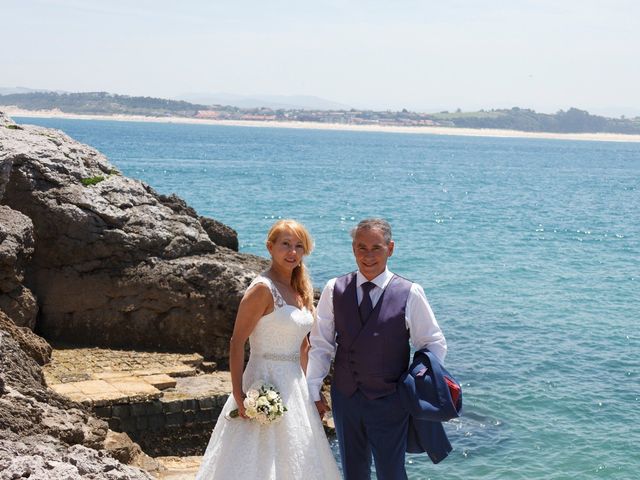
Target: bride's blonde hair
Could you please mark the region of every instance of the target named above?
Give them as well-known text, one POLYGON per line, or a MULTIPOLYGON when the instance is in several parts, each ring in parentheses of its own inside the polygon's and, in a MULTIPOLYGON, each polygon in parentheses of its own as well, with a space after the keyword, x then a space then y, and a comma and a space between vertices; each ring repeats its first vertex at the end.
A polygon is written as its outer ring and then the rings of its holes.
MULTIPOLYGON (((303 246, 305 256, 311 253, 314 247, 312 237, 304 226, 295 220, 288 219, 284 219, 278 221, 272 226, 267 235, 266 243, 272 244, 276 241, 279 235, 286 230, 292 231, 295 236, 299 238, 303 246)), ((300 263, 293 271, 291 281, 291 285, 296 292, 300 295, 303 304, 308 310, 313 311, 313 305, 314 295, 312 283, 307 269, 302 260, 300 263)))

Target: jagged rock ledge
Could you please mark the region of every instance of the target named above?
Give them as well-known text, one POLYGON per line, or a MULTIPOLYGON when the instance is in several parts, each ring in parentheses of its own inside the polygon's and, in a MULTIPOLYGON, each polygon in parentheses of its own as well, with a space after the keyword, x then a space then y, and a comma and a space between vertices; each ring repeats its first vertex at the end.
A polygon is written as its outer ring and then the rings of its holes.
MULTIPOLYGON (((110 431, 106 422, 96 418, 81 406, 47 389, 41 369, 35 359, 25 352, 23 346, 31 344, 41 344, 45 342, 27 329, 15 326, 13 321, 0 310, 0 480, 20 478, 47 479, 51 480, 92 478, 97 479, 148 480, 153 477, 146 471, 158 472, 162 467, 149 457, 125 435, 110 431), (15 338, 16 331, 20 337, 15 338), (121 462, 133 464, 128 466, 121 462)), ((38 349, 31 349, 38 356, 38 349)))
POLYGON ((237 247, 237 236, 233 230, 214 220, 201 217, 179 197, 161 195, 142 182, 125 177, 99 152, 68 137, 60 131, 27 125, 16 125, 0 112, 0 204, 5 205, 0 212, 0 266, 14 274, 0 276, 0 306, 22 325, 35 328, 47 339, 75 344, 98 345, 110 347, 140 347, 198 352, 222 365, 227 362, 228 344, 239 299, 252 277, 266 266, 266 259, 237 252, 228 247, 237 247))
POLYGON ((238 253, 236 232, 215 220, 201 217, 176 195, 162 196, 144 183, 124 177, 102 154, 56 130, 16 124, 0 111, 0 367, 0 480, 27 477, 40 478, 151 479, 146 471, 161 472, 162 466, 146 455, 126 434, 114 432, 85 407, 47 388, 40 366, 49 362, 52 347, 32 330, 55 342, 93 346, 143 348, 165 351, 196 352, 224 367, 228 356, 228 345, 239 300, 250 280, 268 264, 264 258, 238 253))

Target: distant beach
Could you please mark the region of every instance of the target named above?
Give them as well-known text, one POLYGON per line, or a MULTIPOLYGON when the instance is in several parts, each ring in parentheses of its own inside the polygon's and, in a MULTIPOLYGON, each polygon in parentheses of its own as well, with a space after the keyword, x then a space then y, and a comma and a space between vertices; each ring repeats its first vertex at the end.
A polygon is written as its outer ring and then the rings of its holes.
POLYGON ((279 128, 333 130, 422 134, 482 137, 523 138, 619 142, 640 142, 640 135, 605 133, 569 133, 529 132, 512 130, 459 128, 430 126, 357 125, 315 122, 296 122, 237 120, 223 120, 177 117, 155 117, 132 115, 88 115, 67 113, 57 110, 40 110, 36 111, 26 110, 10 106, 0 106, 0 110, 11 116, 50 118, 60 118, 86 120, 101 120, 124 121, 170 123, 224 125, 233 126, 279 128))

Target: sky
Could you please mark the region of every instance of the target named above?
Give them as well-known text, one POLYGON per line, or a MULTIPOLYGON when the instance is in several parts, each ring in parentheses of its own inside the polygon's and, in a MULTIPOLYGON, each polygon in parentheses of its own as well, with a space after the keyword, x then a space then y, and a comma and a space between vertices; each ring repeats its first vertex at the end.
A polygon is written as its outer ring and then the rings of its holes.
POLYGON ((398 110, 403 108, 425 112, 521 107, 549 113, 573 107, 611 116, 640 116, 640 8, 638 0, 328 0, 231 0, 0 0, 0 22, 3 40, 0 49, 0 87, 20 87, 72 91, 95 91, 171 98, 190 93, 224 93, 244 95, 312 95, 357 108, 398 110))

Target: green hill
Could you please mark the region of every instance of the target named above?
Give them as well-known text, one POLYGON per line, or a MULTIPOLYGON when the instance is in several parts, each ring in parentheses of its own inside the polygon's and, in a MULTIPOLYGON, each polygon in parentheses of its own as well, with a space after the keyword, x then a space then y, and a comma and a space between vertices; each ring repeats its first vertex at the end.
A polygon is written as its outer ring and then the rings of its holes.
POLYGON ((444 112, 429 114, 406 111, 338 110, 279 109, 263 108, 240 108, 231 106, 203 105, 159 98, 121 95, 104 92, 70 93, 42 92, 28 92, 0 95, 0 105, 11 105, 27 110, 59 110, 66 113, 110 115, 121 114, 125 115, 193 117, 199 116, 228 120, 288 121, 333 123, 359 125, 424 126, 445 126, 457 128, 505 129, 529 132, 574 133, 601 133, 640 134, 640 117, 630 118, 610 118, 591 114, 586 111, 575 108, 553 114, 538 113, 530 109, 517 108, 472 112, 444 112))
POLYGON ((0 95, 0 105, 13 105, 28 110, 49 110, 58 109, 66 113, 89 114, 105 114, 110 115, 115 114, 157 116, 181 116, 190 117, 195 115, 198 110, 207 109, 205 105, 198 105, 183 101, 170 100, 158 98, 120 95, 103 92, 69 93, 41 92, 21 93, 5 95, 0 95))

